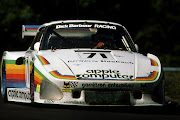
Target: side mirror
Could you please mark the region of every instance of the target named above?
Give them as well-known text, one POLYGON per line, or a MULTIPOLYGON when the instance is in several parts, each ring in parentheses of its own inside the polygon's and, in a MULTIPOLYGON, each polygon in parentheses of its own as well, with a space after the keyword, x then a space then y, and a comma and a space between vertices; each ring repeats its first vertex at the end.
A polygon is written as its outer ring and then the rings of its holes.
POLYGON ((139 48, 137 44, 135 44, 136 51, 139 52, 139 48))
POLYGON ((34 45, 34 50, 38 52, 40 47, 40 42, 36 42, 34 45))

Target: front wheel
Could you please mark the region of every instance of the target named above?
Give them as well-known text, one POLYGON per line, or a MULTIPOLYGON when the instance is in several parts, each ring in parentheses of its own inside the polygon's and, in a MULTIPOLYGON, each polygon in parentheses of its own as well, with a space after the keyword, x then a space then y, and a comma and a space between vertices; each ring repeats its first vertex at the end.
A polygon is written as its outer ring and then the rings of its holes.
POLYGON ((6 81, 6 71, 5 62, 4 59, 1 65, 1 94, 4 99, 4 103, 5 102, 9 101, 7 99, 7 94, 6 81))
POLYGON ((152 97, 154 101, 160 103, 160 104, 164 104, 165 102, 165 97, 164 84, 164 72, 162 71, 159 80, 160 78, 160 82, 159 83, 155 88, 153 92, 153 96, 152 97))
POLYGON ((34 100, 34 87, 35 89, 34 80, 34 65, 30 75, 30 89, 31 101, 33 104, 34 100))

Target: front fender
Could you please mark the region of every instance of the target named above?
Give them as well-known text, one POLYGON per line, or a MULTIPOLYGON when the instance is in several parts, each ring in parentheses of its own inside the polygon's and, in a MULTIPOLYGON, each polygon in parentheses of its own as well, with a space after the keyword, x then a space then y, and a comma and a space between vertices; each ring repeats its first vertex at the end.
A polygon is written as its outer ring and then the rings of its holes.
POLYGON ((147 54, 147 57, 140 54, 137 54, 136 57, 136 78, 135 80, 137 81, 153 83, 157 81, 158 81, 158 80, 160 77, 162 71, 161 68, 161 64, 159 60, 156 56, 151 54, 147 54))

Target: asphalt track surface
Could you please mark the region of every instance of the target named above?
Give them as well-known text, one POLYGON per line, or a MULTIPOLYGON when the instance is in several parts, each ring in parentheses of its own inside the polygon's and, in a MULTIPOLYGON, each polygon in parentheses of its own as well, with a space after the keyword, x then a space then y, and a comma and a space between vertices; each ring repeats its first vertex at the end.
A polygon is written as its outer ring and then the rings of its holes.
POLYGON ((107 120, 180 120, 180 108, 174 105, 173 104, 165 107, 92 107, 72 106, 52 105, 31 104, 24 104, 12 102, 10 103, 5 103, 1 97, 0 98, 0 120, 64 120, 80 120, 78 119, 85 120, 95 120, 100 119, 107 120))

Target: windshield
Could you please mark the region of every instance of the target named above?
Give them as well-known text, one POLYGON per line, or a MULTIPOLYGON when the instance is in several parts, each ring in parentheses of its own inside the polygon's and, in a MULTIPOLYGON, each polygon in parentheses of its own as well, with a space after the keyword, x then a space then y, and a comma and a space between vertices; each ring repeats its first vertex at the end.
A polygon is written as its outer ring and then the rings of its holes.
POLYGON ((81 48, 100 49, 125 50, 130 50, 130 48, 128 39, 127 35, 128 36, 124 30, 121 26, 112 25, 108 24, 104 24, 98 23, 99 24, 93 23, 94 24, 86 23, 73 23, 69 24, 59 24, 53 25, 48 27, 46 31, 41 45, 41 49, 45 50, 50 49, 64 49, 81 48))

